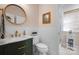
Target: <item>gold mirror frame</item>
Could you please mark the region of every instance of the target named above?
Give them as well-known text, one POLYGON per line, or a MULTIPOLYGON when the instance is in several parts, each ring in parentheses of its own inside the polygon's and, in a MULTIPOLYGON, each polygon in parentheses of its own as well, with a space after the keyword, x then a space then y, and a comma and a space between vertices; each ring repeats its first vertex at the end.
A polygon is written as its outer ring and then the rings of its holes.
POLYGON ((4 10, 4 19, 8 20, 10 23, 17 25, 21 25, 25 23, 26 21, 26 13, 24 9, 20 6, 15 4, 10 4, 6 6, 4 10), (14 6, 20 8, 23 12, 25 16, 25 18, 24 22, 19 24, 11 22, 11 21, 6 18, 6 11, 7 7, 9 7, 10 6, 14 6))

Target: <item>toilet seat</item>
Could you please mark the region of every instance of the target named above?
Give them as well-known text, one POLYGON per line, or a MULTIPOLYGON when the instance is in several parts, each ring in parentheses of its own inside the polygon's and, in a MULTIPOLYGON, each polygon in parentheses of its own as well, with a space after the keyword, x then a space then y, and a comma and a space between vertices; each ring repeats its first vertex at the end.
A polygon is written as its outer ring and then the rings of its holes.
POLYGON ((48 46, 42 43, 37 43, 36 46, 40 48, 46 48, 44 49, 48 48, 48 46))

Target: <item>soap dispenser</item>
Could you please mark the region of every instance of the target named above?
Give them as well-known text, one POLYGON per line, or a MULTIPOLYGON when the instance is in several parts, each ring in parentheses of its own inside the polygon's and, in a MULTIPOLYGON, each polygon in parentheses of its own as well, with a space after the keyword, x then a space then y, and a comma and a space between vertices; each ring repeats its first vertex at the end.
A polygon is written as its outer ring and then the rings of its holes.
POLYGON ((18 31, 16 29, 15 36, 16 38, 18 35, 18 31))
POLYGON ((25 29, 23 32, 23 35, 26 35, 25 29))

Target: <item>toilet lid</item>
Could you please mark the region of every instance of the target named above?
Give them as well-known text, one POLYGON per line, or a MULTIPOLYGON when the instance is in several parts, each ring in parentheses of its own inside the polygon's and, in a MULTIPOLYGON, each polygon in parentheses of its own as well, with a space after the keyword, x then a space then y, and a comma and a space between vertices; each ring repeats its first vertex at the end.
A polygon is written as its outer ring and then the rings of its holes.
POLYGON ((37 43, 36 46, 40 48, 48 48, 48 46, 42 43, 37 43))

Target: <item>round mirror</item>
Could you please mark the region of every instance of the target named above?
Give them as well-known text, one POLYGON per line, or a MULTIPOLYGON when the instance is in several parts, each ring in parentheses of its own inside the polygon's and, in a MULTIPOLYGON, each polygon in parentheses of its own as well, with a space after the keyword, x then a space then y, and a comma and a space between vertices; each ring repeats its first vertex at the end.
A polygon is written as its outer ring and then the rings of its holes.
POLYGON ((19 6, 14 4, 9 4, 11 5, 7 5, 4 10, 4 13, 5 17, 4 15, 5 19, 7 19, 10 23, 20 25, 18 24, 23 24, 25 22, 26 18, 26 14, 24 10, 24 9, 19 6))

